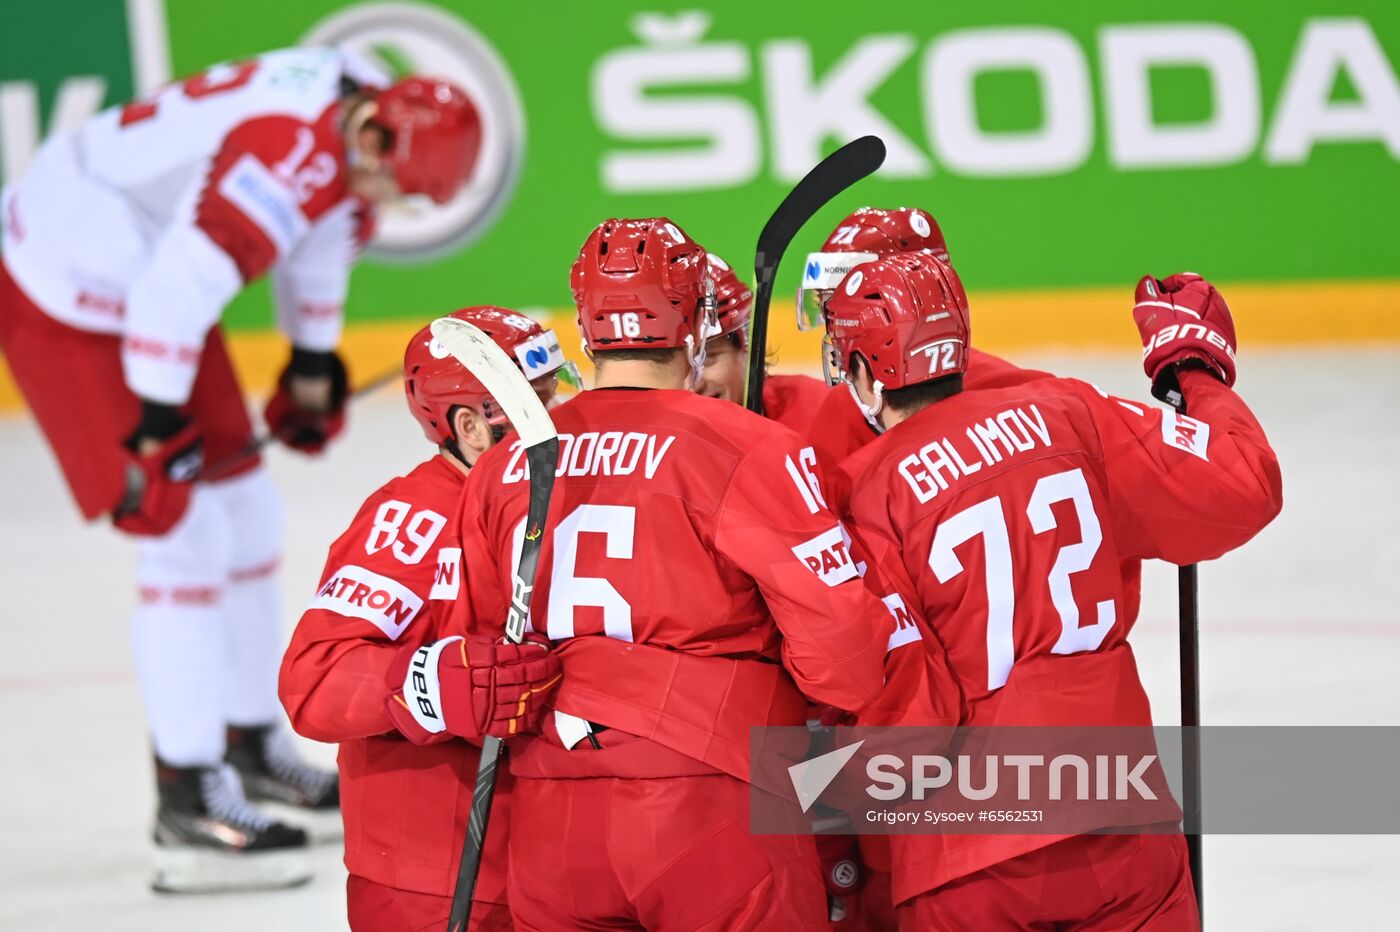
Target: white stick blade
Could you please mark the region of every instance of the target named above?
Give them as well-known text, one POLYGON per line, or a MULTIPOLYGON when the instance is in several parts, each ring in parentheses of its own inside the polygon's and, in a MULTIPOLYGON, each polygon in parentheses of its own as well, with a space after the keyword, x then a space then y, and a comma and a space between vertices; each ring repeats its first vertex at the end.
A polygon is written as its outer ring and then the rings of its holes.
POLYGON ((429 351, 453 356, 483 384, 504 411, 525 446, 532 446, 557 435, 553 422, 534 389, 514 361, 485 333, 468 322, 453 318, 439 318, 429 326, 436 341, 429 351))

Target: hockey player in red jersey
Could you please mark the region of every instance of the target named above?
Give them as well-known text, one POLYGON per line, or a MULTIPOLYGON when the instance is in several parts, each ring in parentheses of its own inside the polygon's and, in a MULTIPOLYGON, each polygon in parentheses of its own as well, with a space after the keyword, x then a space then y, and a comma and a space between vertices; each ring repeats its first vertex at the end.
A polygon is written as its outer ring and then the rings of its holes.
MULTIPOLYGON (((701 394, 744 404, 749 362, 748 330, 754 295, 728 264, 712 253, 708 253, 709 267, 715 289, 716 311, 720 334, 710 338, 707 344, 704 367, 698 389, 701 394)), ((769 374, 763 381, 764 414, 805 437, 809 434, 820 406, 834 390, 813 377, 794 374, 769 374)))
MULTIPOLYGON (((520 927, 554 930, 632 925, 658 931, 825 928, 825 895, 811 837, 752 835, 748 829, 749 728, 760 724, 802 725, 808 697, 846 709, 878 708, 887 659, 924 642, 893 627, 890 610, 865 587, 842 528, 826 507, 811 451, 787 427, 695 392, 707 340, 717 329, 705 252, 672 222, 660 219, 606 221, 590 234, 573 268, 572 285, 582 334, 597 367, 595 387, 551 411, 560 436, 560 454, 529 624, 553 640, 565 674, 542 734, 513 743, 509 765, 516 780, 511 823, 509 886, 512 911, 520 927)), ((524 529, 528 484, 521 446, 506 443, 484 455, 469 478, 461 506, 463 558, 473 572, 462 605, 462 626, 499 634, 510 600, 512 565, 524 529)))
MULTIPOLYGON (((852 212, 839 223, 825 241, 820 252, 808 254, 796 300, 799 330, 820 330, 824 326, 826 302, 846 273, 858 263, 902 252, 926 251, 947 262, 949 250, 942 230, 931 214, 916 208, 885 208, 865 207, 852 212)), ((819 403, 806 434, 829 478, 846 457, 877 438, 876 427, 861 411, 847 385, 834 376, 824 347, 823 369, 833 388, 819 403)), ((893 906, 890 900, 887 841, 883 836, 862 837, 864 889, 858 896, 848 898, 848 917, 837 927, 841 929, 884 929, 894 926, 893 906)), ((1045 372, 1020 368, 1001 358, 971 348, 968 377, 970 389, 1011 385, 1047 376, 1045 372)))
MULTIPOLYGON (((916 208, 867 208, 859 208, 840 222, 824 243, 821 252, 808 254, 797 299, 799 329, 819 330, 824 326, 825 306, 837 283, 858 263, 908 251, 927 251, 946 263, 950 256, 943 232, 930 213, 916 208)), ((874 439, 877 431, 846 392, 835 392, 827 397, 815 417, 811 440, 823 466, 831 471, 847 456, 874 439)), ((965 379, 968 390, 1014 385, 1050 375, 1040 370, 1022 369, 1004 359, 971 347, 965 379)), ((836 381, 828 371, 828 382, 836 381)))
POLYGON ((169 891, 279 886, 308 878, 304 831, 272 820, 244 800, 288 802, 338 825, 335 775, 307 767, 292 752, 276 697, 276 662, 283 643, 279 616, 280 500, 251 445, 252 427, 218 322, 227 303, 249 282, 268 275, 292 353, 264 415, 272 434, 295 450, 316 453, 342 428, 348 379, 336 352, 350 267, 371 226, 375 203, 410 193, 448 201, 472 172, 480 134, 476 110, 461 91, 444 82, 410 78, 392 83, 374 67, 336 49, 284 50, 220 65, 48 138, 27 171, 0 192, 3 264, 0 270, 0 349, 53 451, 81 513, 139 537, 134 651, 157 762, 157 887, 169 891))
MULTIPOLYGON (((886 432, 843 464, 846 510, 855 528, 898 545, 930 625, 946 647, 964 694, 967 725, 1151 725, 1151 715, 1127 639, 1130 625, 1119 561, 1150 557, 1183 564, 1212 559, 1245 543, 1277 514, 1282 502, 1278 462, 1257 422, 1231 387, 1235 377, 1234 328, 1226 303, 1209 283, 1192 274, 1141 280, 1134 315, 1146 346, 1145 368, 1157 387, 1179 384, 1192 416, 1112 398, 1083 382, 1049 377, 1024 386, 964 392, 970 333, 966 296, 954 271, 930 254, 903 254, 859 265, 846 276, 825 306, 834 362, 854 388, 860 405, 886 432)), ((1192 929, 1199 923, 1181 835, 1113 835, 906 836, 894 839, 894 892, 903 929, 1127 928, 1192 929)))
MULTIPOLYGON (((438 605, 450 605, 474 567, 462 565, 454 512, 471 465, 510 427, 486 388, 450 355, 434 351, 434 340, 426 326, 409 342, 403 363, 408 408, 439 452, 402 477, 392 480, 368 497, 343 535, 331 546, 316 597, 301 618, 281 667, 280 694, 295 730, 312 739, 340 744, 339 761, 348 871, 348 913, 353 930, 392 930, 440 927, 448 916, 479 751, 442 730, 427 731, 400 701, 385 702, 386 683, 403 680, 407 659, 418 646, 440 640, 438 605)), ((557 338, 524 315, 493 307, 473 307, 450 315, 479 327, 519 364, 547 404, 553 401, 558 373, 566 366, 557 338)), ((510 794, 507 777, 498 788, 473 912, 473 929, 511 929, 505 894, 505 842, 510 794)), ((490 638, 458 647, 456 658, 471 647, 474 668, 507 668, 545 676, 526 683, 535 688, 558 676, 556 663, 542 663, 540 645, 496 645, 490 638)), ((440 684, 448 694, 482 693, 486 685, 468 682, 463 665, 455 665, 440 684)), ((468 737, 496 732, 467 710, 468 737)), ((535 708, 547 693, 541 690, 521 713, 535 708)), ((507 700, 503 694, 489 700, 491 710, 507 700)))

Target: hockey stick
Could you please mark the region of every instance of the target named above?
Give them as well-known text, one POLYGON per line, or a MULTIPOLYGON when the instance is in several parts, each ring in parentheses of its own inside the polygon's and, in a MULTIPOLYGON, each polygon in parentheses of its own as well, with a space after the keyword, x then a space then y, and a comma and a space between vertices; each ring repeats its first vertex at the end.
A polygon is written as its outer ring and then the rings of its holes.
POLYGON ((801 228, 823 207, 848 188, 877 170, 884 161, 886 150, 880 137, 869 135, 850 142, 820 162, 804 176, 780 204, 763 228, 758 239, 755 262, 756 295, 750 322, 749 365, 746 389, 746 408, 761 415, 764 411, 762 392, 765 375, 768 316, 777 269, 786 250, 801 228))
MULTIPOLYGON (((1204 925, 1201 786, 1202 778, 1200 751, 1199 635, 1197 565, 1178 566, 1179 656, 1184 823, 1188 852, 1189 868, 1195 890, 1202 929, 1204 925)), ((1186 415, 1186 402, 1183 394, 1178 390, 1168 395, 1179 414, 1186 415)))
MULTIPOLYGON (((251 439, 236 452, 205 466, 199 477, 202 480, 214 480, 239 466, 259 453, 277 438, 269 431, 251 439)), ((396 367, 371 379, 351 392, 347 397, 346 402, 361 398, 370 394, 401 377, 402 367, 396 367)))
MULTIPOLYGON (((520 551, 506 627, 506 639, 515 645, 523 641, 558 457, 558 435, 546 409, 519 368, 494 341, 472 324, 452 318, 442 318, 431 323, 432 336, 479 380, 505 412, 525 449, 529 473, 529 500, 527 524, 520 551)), ((470 914, 496 783, 497 769, 502 753, 502 740, 489 736, 484 739, 473 793, 467 834, 465 838, 448 923, 449 932, 464 932, 470 914)))
POLYGON ((1199 670, 1197 565, 1178 567, 1178 583, 1183 779, 1184 825, 1188 850, 1189 867, 1195 889, 1202 929, 1204 925, 1201 788, 1199 670))

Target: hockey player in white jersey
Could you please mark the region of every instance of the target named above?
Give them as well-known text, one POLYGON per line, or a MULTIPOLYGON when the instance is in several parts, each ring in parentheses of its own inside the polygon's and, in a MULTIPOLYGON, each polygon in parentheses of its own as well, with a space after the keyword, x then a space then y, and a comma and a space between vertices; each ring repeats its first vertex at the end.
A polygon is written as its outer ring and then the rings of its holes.
POLYGON ((481 141, 478 113, 463 91, 448 82, 411 77, 392 82, 371 65, 337 49, 293 49, 220 65, 128 104, 101 112, 79 128, 47 139, 28 170, 0 193, 0 347, 86 518, 105 517, 140 540, 134 651, 157 764, 157 890, 206 890, 287 885, 307 879, 306 832, 272 819, 250 801, 289 803, 338 820, 335 776, 306 766, 291 752, 277 699, 276 678, 283 642, 278 614, 281 513, 278 498, 250 443, 253 429, 218 325, 224 308, 247 283, 270 274, 279 324, 291 344, 290 359, 264 415, 274 436, 302 452, 317 453, 343 426, 348 379, 337 352, 350 267, 372 228, 375 205, 410 194, 448 202, 472 174, 481 141))

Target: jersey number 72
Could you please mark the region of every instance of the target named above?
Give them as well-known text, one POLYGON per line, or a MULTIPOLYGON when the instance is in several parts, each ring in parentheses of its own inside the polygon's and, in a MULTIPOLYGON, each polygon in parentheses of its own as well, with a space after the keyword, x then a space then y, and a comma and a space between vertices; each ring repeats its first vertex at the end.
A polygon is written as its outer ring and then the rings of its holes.
MULTIPOLYGON (((988 691, 1005 685, 1015 659, 1014 624, 1017 582, 1002 497, 994 496, 941 521, 933 539, 928 564, 940 583, 946 583, 965 570, 954 549, 980 535, 985 547, 987 618, 986 638, 988 691)), ((1079 609, 1074 598, 1071 575, 1089 569, 1102 542, 1101 527, 1083 471, 1077 468, 1043 477, 1036 483, 1025 510, 1036 536, 1058 527, 1051 506, 1059 501, 1072 501, 1080 525, 1081 541, 1061 546, 1047 578, 1051 597, 1061 623, 1061 632, 1051 652, 1063 655, 1098 649, 1116 621, 1116 603, 1111 599, 1097 602, 1095 623, 1081 626, 1079 609)))

